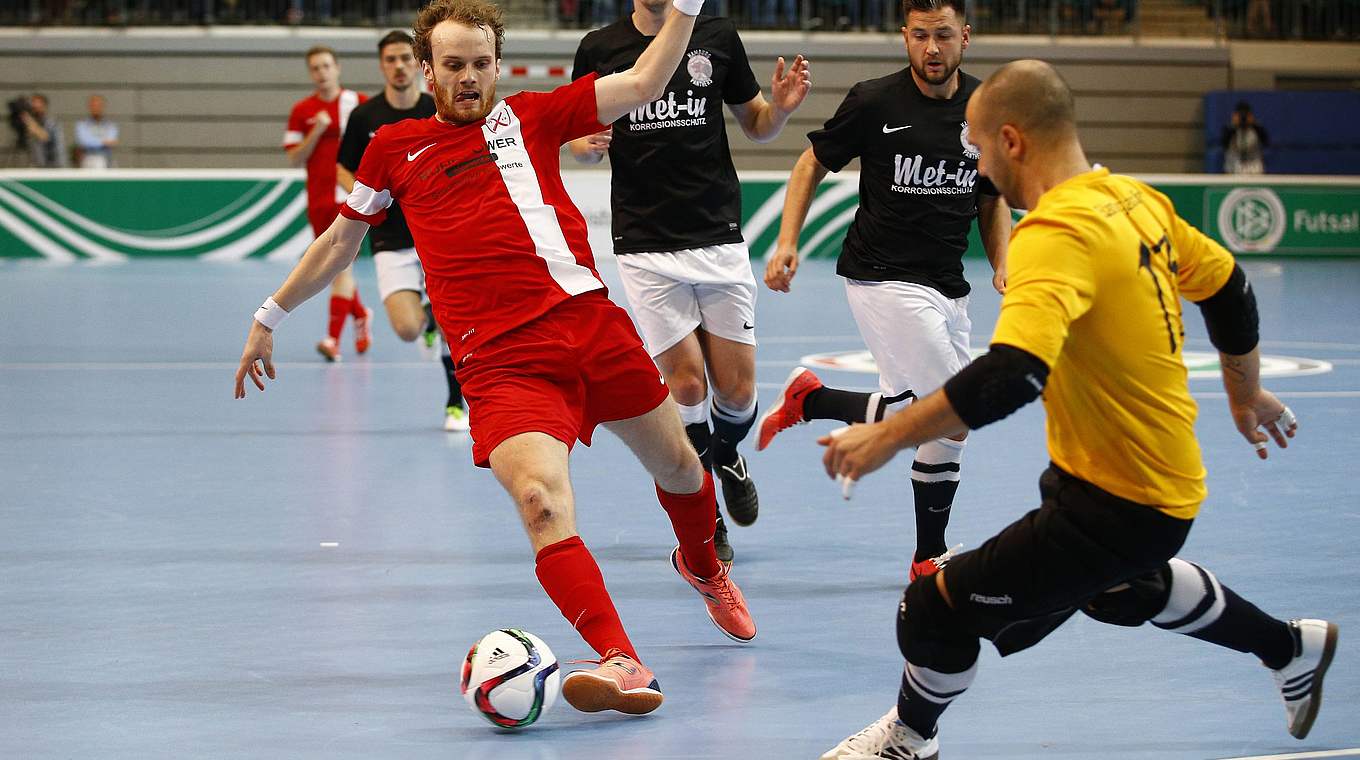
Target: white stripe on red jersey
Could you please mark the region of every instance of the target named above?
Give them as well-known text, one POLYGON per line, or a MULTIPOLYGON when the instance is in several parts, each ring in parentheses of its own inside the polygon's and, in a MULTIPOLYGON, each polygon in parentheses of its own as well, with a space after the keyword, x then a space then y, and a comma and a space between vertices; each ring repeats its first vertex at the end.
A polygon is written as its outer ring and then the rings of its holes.
POLYGON ((595 270, 585 220, 567 194, 560 175, 559 150, 565 142, 600 130, 593 75, 547 93, 522 92, 499 102, 482 121, 459 125, 433 119, 409 119, 382 127, 369 144, 356 175, 356 185, 340 213, 375 226, 383 222, 389 203, 398 201, 419 253, 435 314, 456 358, 465 356, 482 342, 532 320, 568 298, 605 287, 595 270))

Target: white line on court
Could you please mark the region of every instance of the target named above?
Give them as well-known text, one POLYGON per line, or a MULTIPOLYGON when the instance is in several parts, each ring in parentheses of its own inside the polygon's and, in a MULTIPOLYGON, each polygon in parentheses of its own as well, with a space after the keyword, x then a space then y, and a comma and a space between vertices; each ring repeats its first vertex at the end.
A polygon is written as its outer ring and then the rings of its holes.
POLYGON ((1319 751, 1309 751, 1294 753, 1225 758, 1221 760, 1309 760, 1342 757, 1360 757, 1360 748, 1319 751))

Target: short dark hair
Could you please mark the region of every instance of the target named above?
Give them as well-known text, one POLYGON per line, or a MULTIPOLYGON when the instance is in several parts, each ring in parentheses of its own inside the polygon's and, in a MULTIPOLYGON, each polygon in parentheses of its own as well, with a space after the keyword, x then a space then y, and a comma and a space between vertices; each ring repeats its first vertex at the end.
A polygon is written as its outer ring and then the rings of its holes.
POLYGON ((939 11, 946 7, 953 8, 957 16, 961 20, 965 18, 965 0, 901 0, 902 18, 904 24, 912 11, 923 12, 939 11))
POLYGON ((404 31, 400 30, 392 30, 383 36, 378 43, 377 48, 380 55, 385 47, 392 44, 404 44, 411 45, 414 49, 414 40, 411 35, 404 31))
POLYGON ((453 21, 470 27, 488 29, 494 36, 495 58, 500 60, 505 30, 502 12, 498 6, 489 0, 433 0, 419 12, 414 26, 415 40, 414 51, 418 61, 432 62, 431 33, 436 26, 445 21, 453 21))

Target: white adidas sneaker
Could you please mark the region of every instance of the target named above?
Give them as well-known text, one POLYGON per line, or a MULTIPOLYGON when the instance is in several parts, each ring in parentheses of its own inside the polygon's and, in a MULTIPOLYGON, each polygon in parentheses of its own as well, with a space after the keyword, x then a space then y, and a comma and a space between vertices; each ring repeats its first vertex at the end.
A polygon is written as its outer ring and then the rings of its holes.
POLYGON ((1295 657, 1282 669, 1271 671, 1285 703, 1288 730, 1295 738, 1304 739, 1310 731, 1321 704, 1323 678, 1334 656, 1339 629, 1335 623, 1317 619, 1296 619, 1288 622, 1295 644, 1295 657))
POLYGON ((887 714, 857 733, 849 737, 821 756, 821 760, 867 760, 880 758, 884 760, 937 760, 939 751, 938 739, 934 736, 926 740, 899 720, 896 705, 887 714))

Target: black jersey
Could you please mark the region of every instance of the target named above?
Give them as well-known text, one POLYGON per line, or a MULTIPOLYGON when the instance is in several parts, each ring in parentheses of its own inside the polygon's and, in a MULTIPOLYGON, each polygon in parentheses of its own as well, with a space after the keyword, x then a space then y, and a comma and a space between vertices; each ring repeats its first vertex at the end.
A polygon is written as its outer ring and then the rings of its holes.
MULTIPOLYGON (((724 123, 723 104, 745 104, 761 92, 734 24, 726 18, 699 16, 684 57, 659 100, 637 108, 614 123, 609 153, 612 167, 612 230, 615 253, 670 251, 741 241, 741 189, 731 157, 724 123)), ((585 35, 574 58, 573 80, 594 72, 603 75, 630 69, 652 39, 639 32, 628 15, 611 25, 585 35)))
MULTIPOLYGON (((399 110, 392 107, 382 92, 363 103, 351 112, 338 154, 337 162, 353 174, 357 171, 364 153, 377 130, 382 126, 413 118, 420 119, 435 116, 436 109, 433 97, 427 93, 422 93, 416 105, 409 110, 399 110)), ((414 242, 398 203, 394 201, 389 208, 384 222, 370 230, 369 236, 371 249, 376 253, 414 248, 414 242)))
POLYGON ((964 107, 980 81, 959 71, 960 84, 954 96, 944 101, 922 95, 907 68, 888 76, 856 83, 825 127, 808 135, 818 162, 834 173, 855 157, 860 157, 859 207, 848 231, 836 271, 846 278, 871 281, 903 281, 930 286, 951 299, 968 295, 970 287, 963 276, 962 257, 967 247, 967 235, 977 212, 977 192, 996 196, 994 185, 977 173, 978 150, 969 141, 964 107))

